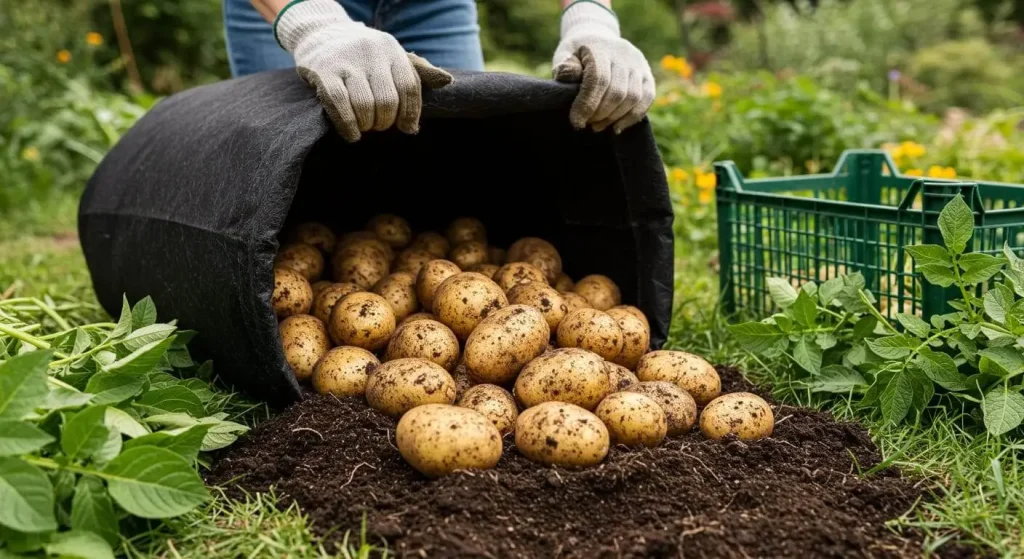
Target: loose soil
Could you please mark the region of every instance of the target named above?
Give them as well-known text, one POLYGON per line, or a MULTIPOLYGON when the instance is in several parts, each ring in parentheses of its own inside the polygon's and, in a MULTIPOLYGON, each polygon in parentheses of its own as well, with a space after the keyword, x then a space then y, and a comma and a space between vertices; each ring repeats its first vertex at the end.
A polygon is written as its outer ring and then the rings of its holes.
MULTIPOLYGON (((856 475, 881 461, 878 451, 861 425, 836 421, 828 414, 776 404, 767 393, 757 391, 733 368, 719 368, 724 392, 756 391, 771 402, 777 422, 772 438, 754 442, 705 440, 697 429, 656 449, 631 450, 613 447, 602 466, 585 470, 542 467, 516 453, 512 436, 506 436, 504 456, 495 470, 458 473, 438 480, 428 480, 406 465, 394 445, 394 420, 377 413, 358 400, 312 396, 254 429, 245 439, 219 457, 207 481, 256 492, 273 488, 298 504, 311 519, 315 530, 336 542, 348 531, 358 534, 365 518, 370 543, 383 543, 399 556, 434 557, 921 557, 920 535, 894 532, 884 524, 906 512, 927 493, 922 483, 906 478, 890 467, 865 478, 856 475)), ((967 548, 946 545, 941 556, 969 556, 967 548)))

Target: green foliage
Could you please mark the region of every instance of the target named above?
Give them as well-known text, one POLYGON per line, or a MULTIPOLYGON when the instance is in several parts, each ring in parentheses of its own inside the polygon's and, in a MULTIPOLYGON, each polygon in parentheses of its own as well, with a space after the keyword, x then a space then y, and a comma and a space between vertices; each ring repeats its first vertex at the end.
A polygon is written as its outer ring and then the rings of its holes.
POLYGON ((989 434, 997 436, 1016 430, 1024 421, 1024 398, 1021 381, 1024 370, 1024 262, 1007 247, 1002 255, 964 252, 974 232, 974 214, 959 194, 944 207, 938 221, 944 245, 917 245, 906 251, 925 272, 925 280, 945 286, 956 286, 963 297, 949 303, 956 311, 931 317, 928 323, 913 314, 897 314, 898 328, 878 313, 859 273, 832 279, 819 286, 811 282, 796 290, 783 280, 770 280, 768 292, 782 312, 760 322, 741 323, 730 330, 745 350, 767 357, 784 356, 799 366, 811 391, 858 395, 860 406, 879 415, 886 422, 899 423, 921 415, 934 400, 944 400, 954 407, 979 410, 982 424, 989 434))
POLYGON ((186 345, 194 333, 177 329, 174 323, 158 323, 155 305, 148 297, 131 306, 125 298, 118 322, 70 325, 61 306, 47 297, 0 299, 0 502, 0 551, 94 558, 111 557, 121 540, 121 530, 139 523, 124 522, 125 518, 162 519, 183 515, 208 500, 209 494, 196 470, 201 453, 231 444, 248 427, 227 419, 225 398, 211 390, 209 364, 193 364, 186 345))
POLYGON ((929 88, 913 97, 925 110, 940 111, 947 107, 954 106, 982 112, 1001 107, 1017 106, 1024 101, 1020 88, 1024 84, 1016 77, 1023 66, 1012 55, 998 50, 994 45, 980 38, 972 38, 964 40, 950 41, 921 49, 912 55, 908 68, 912 77, 929 88))

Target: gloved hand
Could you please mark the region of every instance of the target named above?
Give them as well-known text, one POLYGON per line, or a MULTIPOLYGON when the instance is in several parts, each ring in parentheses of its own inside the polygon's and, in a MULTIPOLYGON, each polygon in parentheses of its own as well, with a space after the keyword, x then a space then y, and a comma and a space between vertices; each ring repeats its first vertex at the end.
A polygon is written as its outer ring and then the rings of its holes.
POLYGON ((421 96, 422 86, 437 88, 451 83, 454 79, 449 73, 432 65, 424 59, 404 50, 393 36, 352 20, 335 0, 302 0, 289 5, 279 13, 274 25, 275 36, 282 47, 293 55, 300 76, 317 90, 318 96, 338 132, 347 141, 356 142, 364 131, 388 129, 394 125, 402 132, 413 134, 418 132, 422 100, 421 96))
POLYGON ((621 36, 617 18, 611 10, 591 0, 578 0, 564 9, 561 21, 561 39, 553 58, 553 78, 563 82, 583 82, 570 111, 570 123, 579 130, 590 124, 595 131, 601 131, 612 125, 616 134, 641 120, 655 98, 655 84, 650 66, 642 52, 621 36))

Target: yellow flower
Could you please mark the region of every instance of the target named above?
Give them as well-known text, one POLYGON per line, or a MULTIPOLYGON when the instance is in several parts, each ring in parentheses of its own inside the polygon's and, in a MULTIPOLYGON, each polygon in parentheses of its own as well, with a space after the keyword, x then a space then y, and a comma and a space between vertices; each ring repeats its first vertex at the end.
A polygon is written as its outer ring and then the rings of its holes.
POLYGON ((664 96, 658 96, 655 100, 655 105, 658 106, 665 106, 669 104, 669 99, 664 96))
POLYGON ((909 141, 905 141, 900 144, 904 155, 910 158, 918 158, 926 154, 926 148, 922 145, 918 143, 909 141))
POLYGON ((918 168, 914 168, 906 171, 903 174, 907 176, 914 176, 918 177, 923 176, 924 173, 922 169, 918 168))
POLYGON ((687 79, 691 76, 693 71, 692 67, 684 58, 671 55, 664 55, 661 60, 661 65, 663 69, 674 72, 687 79))
POLYGON ((698 195, 698 199, 701 204, 706 204, 710 203, 713 199, 714 195, 714 189, 701 189, 698 195))
POLYGON ((935 165, 928 167, 927 176, 933 178, 944 178, 945 172, 943 167, 935 165))
POLYGON ((100 46, 103 42, 103 38, 101 34, 95 31, 87 32, 85 39, 87 44, 91 46, 100 46))
POLYGON ((57 60, 63 64, 67 64, 71 59, 71 55, 70 51, 64 49, 57 52, 57 60))
POLYGON ((673 168, 671 172, 671 176, 673 181, 683 182, 687 181, 689 177, 688 173, 684 170, 680 168, 673 168))
POLYGON ((722 94, 722 88, 720 84, 713 82, 705 82, 701 87, 701 93, 706 96, 714 98, 719 98, 722 94))
POLYGON ((945 167, 943 170, 943 177, 948 179, 952 179, 957 177, 956 170, 951 167, 945 167))
POLYGON ((34 162, 40 160, 40 153, 38 149, 33 146, 29 146, 22 151, 22 158, 26 160, 34 162))
POLYGON ((715 188, 716 184, 716 175, 713 173, 704 173, 700 171, 696 171, 696 186, 703 191, 704 190, 711 190, 715 188))

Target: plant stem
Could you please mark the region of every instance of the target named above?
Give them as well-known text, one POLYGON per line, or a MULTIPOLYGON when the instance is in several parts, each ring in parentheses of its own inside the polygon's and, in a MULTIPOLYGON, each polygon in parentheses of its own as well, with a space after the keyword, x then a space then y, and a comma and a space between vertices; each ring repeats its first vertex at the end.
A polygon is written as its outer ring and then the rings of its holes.
POLYGON ((28 456, 24 456, 20 458, 30 464, 43 468, 53 470, 64 470, 85 475, 92 475, 104 478, 108 478, 102 472, 74 465, 63 465, 49 458, 28 456))
POLYGON ((957 285, 961 292, 963 298, 966 305, 969 316, 972 320, 976 318, 976 314, 974 308, 973 298, 965 287, 959 268, 959 255, 954 263, 953 268, 957 285))
POLYGON ((41 310, 57 323, 58 327, 64 330, 68 330, 72 327, 59 314, 41 300, 33 297, 32 300, 40 310, 41 310))
POLYGON ((25 332, 14 328, 10 328, 4 325, 0 324, 0 333, 5 334, 41 349, 48 349, 51 347, 49 343, 43 340, 25 332))

